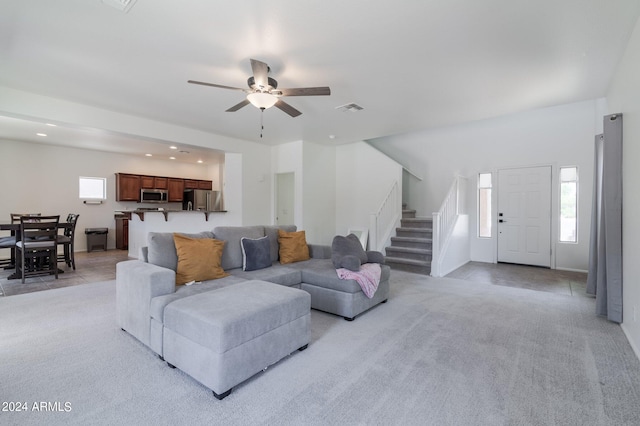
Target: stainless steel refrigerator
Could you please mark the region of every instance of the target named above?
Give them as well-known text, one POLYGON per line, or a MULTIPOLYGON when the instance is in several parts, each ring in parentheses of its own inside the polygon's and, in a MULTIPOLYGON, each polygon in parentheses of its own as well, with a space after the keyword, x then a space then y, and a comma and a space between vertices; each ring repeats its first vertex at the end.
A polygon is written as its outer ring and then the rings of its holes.
POLYGON ((190 189, 184 191, 183 204, 183 210, 212 211, 221 211, 223 208, 222 203, 222 199, 220 191, 190 189))

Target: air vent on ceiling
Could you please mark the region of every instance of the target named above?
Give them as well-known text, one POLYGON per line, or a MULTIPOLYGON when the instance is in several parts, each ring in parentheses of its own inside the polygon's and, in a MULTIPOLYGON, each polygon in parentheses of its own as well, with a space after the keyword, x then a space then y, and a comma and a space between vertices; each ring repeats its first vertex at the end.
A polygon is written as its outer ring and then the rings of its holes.
POLYGON ((336 109, 344 112, 348 111, 352 112, 356 112, 364 109, 364 108, 355 103, 351 103, 336 107, 336 109))
POLYGON ((107 5, 115 8, 123 12, 123 13, 127 13, 133 6, 135 4, 136 0, 102 0, 103 3, 107 5))

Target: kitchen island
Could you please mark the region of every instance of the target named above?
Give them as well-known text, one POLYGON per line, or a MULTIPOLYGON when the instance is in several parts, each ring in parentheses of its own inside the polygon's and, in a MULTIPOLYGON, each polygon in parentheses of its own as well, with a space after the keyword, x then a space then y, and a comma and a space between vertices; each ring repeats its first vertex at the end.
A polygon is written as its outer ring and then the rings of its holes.
POLYGON ((124 214, 130 217, 128 225, 128 256, 134 258, 138 258, 140 248, 147 245, 147 236, 149 232, 162 232, 195 233, 205 231, 211 231, 218 226, 241 226, 240 220, 233 215, 229 215, 226 211, 193 211, 181 210, 138 209, 117 211, 116 214, 124 214))

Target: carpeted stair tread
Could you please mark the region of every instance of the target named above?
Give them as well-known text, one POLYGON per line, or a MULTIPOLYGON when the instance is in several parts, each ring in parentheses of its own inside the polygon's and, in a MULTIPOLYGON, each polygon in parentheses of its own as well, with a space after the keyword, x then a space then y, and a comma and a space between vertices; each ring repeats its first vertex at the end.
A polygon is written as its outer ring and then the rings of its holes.
POLYGON ((391 241, 405 242, 426 243, 431 243, 433 239, 429 238, 410 237, 396 236, 395 237, 391 237, 391 241))
POLYGON ((401 221, 403 225, 403 228, 405 223, 409 224, 420 225, 425 225, 423 226, 412 226, 415 227, 432 227, 433 223, 433 219, 431 218, 402 218, 401 221))
POLYGON ((396 232, 409 232, 424 233, 428 233, 428 234, 432 233, 432 229, 427 228, 411 227, 399 227, 401 228, 396 228, 396 232))
POLYGON ((385 256, 385 263, 394 270, 399 270, 424 275, 429 275, 431 271, 431 262, 411 259, 402 258, 391 256, 385 256))
POLYGON ((430 267, 431 263, 430 261, 424 261, 394 257, 385 256, 385 264, 396 263, 400 264, 404 264, 418 266, 426 266, 430 267))
POLYGON ((402 218, 414 218, 416 213, 416 210, 407 209, 403 209, 402 212, 402 218))
POLYGON ((416 217, 416 210, 407 209, 405 203, 403 206, 402 217, 400 221, 400 227, 396 229, 396 236, 391 237, 391 246, 385 248, 386 258, 386 262, 391 268, 426 275, 430 274, 431 269, 433 220, 429 217, 416 217))
POLYGON ((386 248, 385 251, 387 257, 396 258, 401 258, 405 260, 425 261, 430 263, 432 256, 432 250, 428 249, 421 248, 403 247, 396 247, 392 246, 386 248))
POLYGON ((391 246, 386 248, 387 251, 391 251, 409 253, 414 253, 418 254, 431 255, 433 250, 429 249, 423 249, 406 247, 396 246, 391 246))

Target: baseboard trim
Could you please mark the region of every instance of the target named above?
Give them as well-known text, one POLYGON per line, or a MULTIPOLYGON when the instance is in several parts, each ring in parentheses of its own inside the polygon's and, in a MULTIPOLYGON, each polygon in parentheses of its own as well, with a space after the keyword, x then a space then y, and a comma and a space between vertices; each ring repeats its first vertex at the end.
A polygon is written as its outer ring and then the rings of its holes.
POLYGON ((638 359, 639 361, 640 359, 640 349, 636 346, 634 341, 630 338, 630 334, 627 329, 627 328, 623 322, 622 324, 620 324, 622 330, 634 353, 638 359))
POLYGON ((564 271, 575 272, 588 273, 588 270, 586 270, 570 268, 557 267, 554 269, 564 271))

